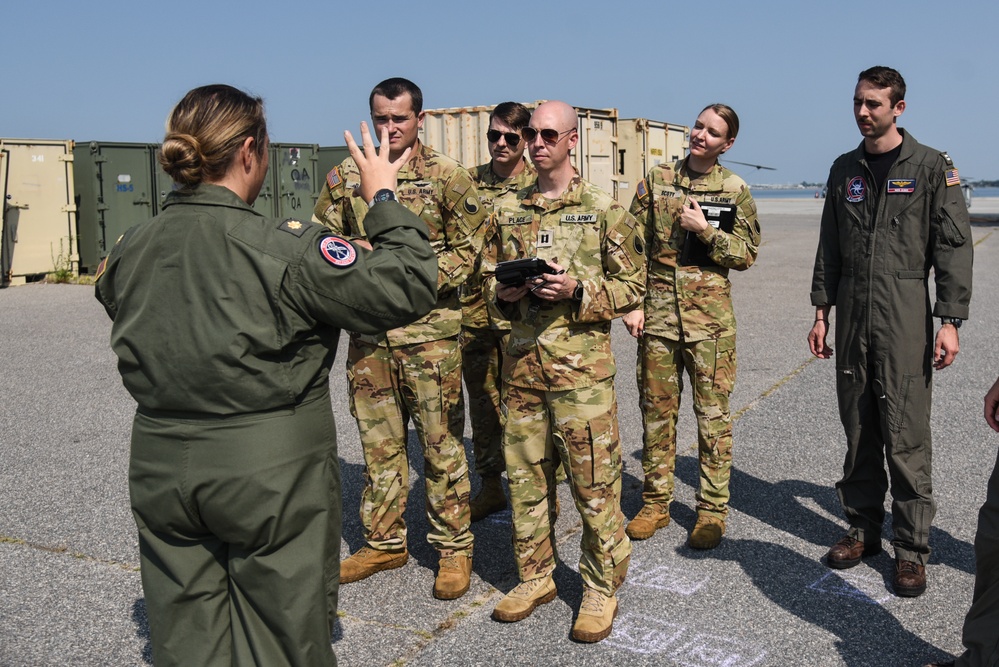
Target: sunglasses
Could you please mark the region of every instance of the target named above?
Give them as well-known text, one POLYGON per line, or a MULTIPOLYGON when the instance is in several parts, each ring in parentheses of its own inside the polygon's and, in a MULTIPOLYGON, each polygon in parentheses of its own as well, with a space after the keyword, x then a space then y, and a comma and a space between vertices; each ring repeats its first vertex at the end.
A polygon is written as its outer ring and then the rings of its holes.
POLYGON ((528 126, 521 129, 521 134, 527 143, 532 143, 539 134, 546 145, 554 145, 558 143, 562 137, 576 130, 576 128, 572 128, 563 132, 548 128, 539 130, 528 126))
POLYGON ((487 140, 491 143, 497 143, 501 137, 505 138, 506 144, 511 147, 516 147, 519 143, 521 138, 520 135, 514 132, 508 132, 504 133, 494 129, 489 129, 486 134, 487 140))

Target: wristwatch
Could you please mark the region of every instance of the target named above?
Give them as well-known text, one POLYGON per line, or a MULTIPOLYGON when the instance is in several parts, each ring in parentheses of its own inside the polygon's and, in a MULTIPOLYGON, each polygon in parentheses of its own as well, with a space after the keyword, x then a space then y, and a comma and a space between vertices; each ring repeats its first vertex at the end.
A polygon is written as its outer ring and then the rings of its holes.
POLYGON ((372 200, 368 204, 369 208, 378 203, 389 201, 398 201, 395 192, 389 189, 381 189, 376 192, 372 200))
POLYGON ((583 284, 579 281, 577 281, 577 285, 575 288, 572 296, 573 300, 581 302, 583 300, 584 292, 583 284))
POLYGON ((941 324, 950 324, 959 329, 961 327, 964 320, 958 318, 948 317, 941 317, 941 324))

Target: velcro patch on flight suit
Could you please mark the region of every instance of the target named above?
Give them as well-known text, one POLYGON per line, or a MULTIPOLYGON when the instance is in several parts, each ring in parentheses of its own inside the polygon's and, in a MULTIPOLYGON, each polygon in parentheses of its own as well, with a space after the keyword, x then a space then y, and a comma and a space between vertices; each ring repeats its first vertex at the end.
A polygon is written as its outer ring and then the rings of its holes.
POLYGON ((285 219, 278 228, 281 230, 292 234, 300 238, 307 230, 307 225, 295 219, 285 219))
POLYGON ((960 180, 957 168, 953 168, 945 171, 945 183, 947 187, 956 185, 960 185, 960 180))
POLYGON ((96 271, 95 280, 99 280, 102 275, 105 271, 107 262, 107 257, 104 257, 100 262, 96 271))
POLYGON ((357 259, 357 252, 353 246, 346 240, 337 236, 325 236, 320 238, 319 243, 319 251, 323 258, 330 264, 339 268, 345 268, 354 264, 357 259))
POLYGON ((909 194, 914 193, 916 184, 916 179, 890 179, 887 184, 887 193, 892 194, 909 194))

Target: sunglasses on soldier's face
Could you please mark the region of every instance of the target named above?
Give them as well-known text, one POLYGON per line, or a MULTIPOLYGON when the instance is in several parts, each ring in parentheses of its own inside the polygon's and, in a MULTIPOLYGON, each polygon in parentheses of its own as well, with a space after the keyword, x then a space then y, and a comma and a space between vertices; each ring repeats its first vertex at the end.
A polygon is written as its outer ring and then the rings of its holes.
POLYGON ((539 134, 543 142, 548 145, 554 145, 558 143, 564 135, 567 135, 577 128, 572 128, 563 132, 560 132, 554 129, 548 128, 539 130, 528 126, 521 129, 521 134, 527 143, 532 143, 539 134))
POLYGON ((520 135, 514 132, 503 132, 493 129, 489 129, 486 134, 487 140, 491 143, 497 143, 502 136, 505 140, 507 145, 511 147, 516 147, 519 143, 521 138, 520 135))

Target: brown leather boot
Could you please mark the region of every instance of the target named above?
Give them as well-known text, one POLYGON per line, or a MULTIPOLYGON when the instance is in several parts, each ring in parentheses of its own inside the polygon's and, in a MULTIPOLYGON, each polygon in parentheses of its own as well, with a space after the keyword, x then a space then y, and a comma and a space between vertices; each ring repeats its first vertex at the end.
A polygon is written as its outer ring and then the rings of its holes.
POLYGON ((827 565, 833 569, 847 569, 860 564, 862 558, 880 553, 882 549, 880 540, 876 543, 868 545, 850 535, 846 535, 831 547, 826 556, 827 565))
POLYGON ((472 569, 472 558, 470 553, 466 552, 442 551, 440 555, 438 572, 435 581, 433 593, 435 598, 445 600, 457 599, 464 595, 470 587, 470 577, 472 569))
POLYGON ((894 593, 900 597, 918 597, 926 590, 926 572, 924 566, 916 562, 897 559, 893 581, 894 593))
POLYGON ((471 521, 476 522, 494 513, 504 510, 507 506, 507 499, 502 486, 501 476, 497 475, 482 478, 482 486, 478 494, 470 501, 471 521))
POLYGON ((340 584, 355 582, 364 579, 378 572, 402 567, 408 560, 408 551, 392 552, 378 550, 365 546, 344 560, 340 564, 340 584))

